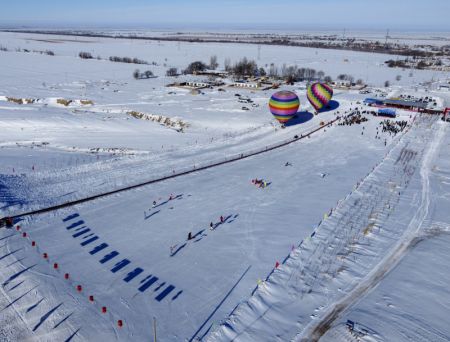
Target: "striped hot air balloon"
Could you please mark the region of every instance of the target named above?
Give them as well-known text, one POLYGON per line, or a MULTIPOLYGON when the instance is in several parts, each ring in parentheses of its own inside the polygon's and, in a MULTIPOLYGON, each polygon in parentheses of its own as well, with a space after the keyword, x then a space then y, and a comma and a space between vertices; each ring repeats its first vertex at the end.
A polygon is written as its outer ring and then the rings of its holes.
POLYGON ((316 112, 319 112, 323 108, 327 106, 333 95, 333 89, 326 84, 320 83, 314 83, 308 87, 307 92, 307 97, 312 106, 315 108, 316 112))
POLYGON ((279 91, 271 96, 269 103, 269 107, 271 112, 278 121, 283 124, 285 123, 293 117, 294 117, 298 110, 300 103, 298 96, 294 93, 290 91, 279 91))

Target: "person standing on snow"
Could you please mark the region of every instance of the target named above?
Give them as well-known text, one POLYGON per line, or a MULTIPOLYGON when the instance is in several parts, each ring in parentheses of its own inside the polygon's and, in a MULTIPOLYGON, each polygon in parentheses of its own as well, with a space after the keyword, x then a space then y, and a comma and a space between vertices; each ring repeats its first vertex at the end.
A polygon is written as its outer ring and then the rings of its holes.
POLYGON ((224 217, 222 216, 220 216, 220 222, 223 223, 224 221, 224 217))
POLYGON ((210 222, 210 230, 213 230, 214 225, 213 222, 210 222))

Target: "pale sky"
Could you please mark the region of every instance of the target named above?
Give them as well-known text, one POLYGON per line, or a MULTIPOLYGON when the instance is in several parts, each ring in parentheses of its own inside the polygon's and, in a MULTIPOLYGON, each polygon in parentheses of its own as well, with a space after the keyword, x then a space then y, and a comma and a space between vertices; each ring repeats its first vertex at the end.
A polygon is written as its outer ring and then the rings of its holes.
POLYGON ((203 27, 226 28, 234 27, 266 29, 286 28, 333 29, 381 29, 429 31, 450 31, 450 0, 283 0, 168 0, 162 1, 150 0, 0 0, 0 26, 22 25, 29 26, 87 26, 122 27, 127 26, 156 28, 183 27, 203 27))

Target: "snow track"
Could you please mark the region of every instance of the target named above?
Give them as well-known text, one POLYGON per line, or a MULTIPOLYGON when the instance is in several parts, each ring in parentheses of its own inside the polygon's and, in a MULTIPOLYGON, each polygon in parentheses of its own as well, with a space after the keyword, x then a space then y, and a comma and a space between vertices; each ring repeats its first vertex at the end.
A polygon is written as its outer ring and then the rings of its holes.
POLYGON ((267 341, 277 340, 316 341, 331 327, 333 323, 349 307, 370 290, 397 264, 422 228, 427 215, 430 199, 428 175, 434 156, 444 134, 443 128, 435 123, 435 118, 428 116, 419 116, 411 130, 407 132, 381 163, 333 210, 332 215, 324 220, 312 235, 308 238, 292 253, 283 266, 274 272, 267 282, 261 285, 250 300, 240 305, 221 327, 209 335, 209 340, 252 340, 254 335, 264 336, 267 341))
POLYGON ((319 320, 314 322, 303 331, 300 335, 294 339, 304 341, 318 341, 323 334, 330 328, 333 322, 337 319, 354 303, 377 285, 384 276, 397 265, 424 226, 423 223, 427 216, 430 202, 430 195, 429 172, 431 168, 431 163, 434 157, 444 135, 443 125, 438 125, 439 129, 436 135, 432 141, 425 155, 421 166, 420 173, 422 184, 421 203, 419 207, 404 233, 398 242, 384 258, 364 279, 360 281, 358 286, 348 294, 345 298, 331 306, 327 313, 319 320))
POLYGON ((407 229, 399 241, 384 258, 363 281, 341 301, 335 305, 325 317, 301 334, 301 336, 308 336, 307 341, 317 341, 336 319, 347 309, 360 298, 377 285, 384 276, 398 264, 424 226, 424 222, 428 214, 428 210, 430 203, 430 187, 429 172, 431 168, 431 163, 434 157, 444 135, 443 125, 439 125, 439 130, 436 136, 432 141, 425 156, 420 170, 420 174, 422 181, 422 188, 421 203, 416 213, 410 222, 407 229))

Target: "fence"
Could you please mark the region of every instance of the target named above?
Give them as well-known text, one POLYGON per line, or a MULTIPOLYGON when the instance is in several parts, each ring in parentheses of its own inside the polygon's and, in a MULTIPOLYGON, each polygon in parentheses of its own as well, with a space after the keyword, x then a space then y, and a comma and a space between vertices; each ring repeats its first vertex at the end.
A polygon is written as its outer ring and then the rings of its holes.
MULTIPOLYGON (((178 171, 173 170, 168 174, 140 183, 123 187, 110 191, 67 202, 44 208, 29 211, 10 216, 13 220, 21 217, 40 214, 53 211, 64 208, 87 202, 104 197, 156 183, 186 175, 237 161, 251 157, 283 147, 300 140, 306 138, 338 121, 341 117, 339 116, 334 119, 305 134, 299 135, 301 136, 296 135, 292 138, 276 143, 268 145, 262 148, 252 150, 211 162, 198 165, 194 165, 178 171)), ((1 221, 6 220, 3 217, 1 221)), ((351 112, 350 116, 354 114, 351 112)))

